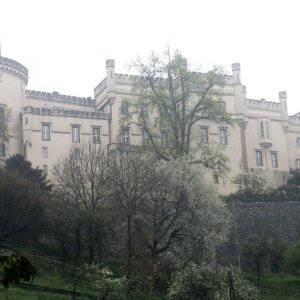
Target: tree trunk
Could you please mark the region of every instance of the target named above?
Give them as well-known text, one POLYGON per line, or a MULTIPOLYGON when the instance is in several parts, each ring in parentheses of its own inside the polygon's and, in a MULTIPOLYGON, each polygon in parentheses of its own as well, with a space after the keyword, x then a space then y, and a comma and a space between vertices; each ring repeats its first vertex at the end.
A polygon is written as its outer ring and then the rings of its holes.
POLYGON ((81 231, 79 227, 77 227, 75 231, 75 256, 74 263, 75 267, 79 266, 81 261, 81 254, 82 250, 81 239, 81 231))

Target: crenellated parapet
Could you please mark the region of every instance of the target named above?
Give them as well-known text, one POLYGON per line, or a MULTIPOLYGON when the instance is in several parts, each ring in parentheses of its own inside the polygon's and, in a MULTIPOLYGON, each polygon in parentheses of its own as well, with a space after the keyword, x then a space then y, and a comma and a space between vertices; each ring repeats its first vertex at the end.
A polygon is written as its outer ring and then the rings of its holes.
POLYGON ((60 102, 65 103, 72 104, 95 107, 95 100, 90 97, 79 97, 61 94, 60 93, 55 91, 51 93, 32 90, 26 90, 26 97, 36 99, 40 99, 44 100, 60 102))
POLYGON ((0 56, 0 70, 5 72, 10 73, 23 80, 27 85, 28 79, 28 69, 24 66, 16 61, 2 56, 0 56))
POLYGON ((266 101, 265 99, 258 100, 254 99, 246 99, 246 106, 250 108, 265 109, 272 110, 281 111, 282 109, 281 103, 279 102, 266 101))
POLYGON ((110 119, 110 113, 100 112, 101 111, 90 112, 78 110, 69 109, 57 107, 53 108, 37 107, 27 106, 29 107, 23 107, 22 110, 22 114, 27 114, 42 115, 53 116, 70 117, 77 118, 98 119, 102 119, 106 120, 110 119))

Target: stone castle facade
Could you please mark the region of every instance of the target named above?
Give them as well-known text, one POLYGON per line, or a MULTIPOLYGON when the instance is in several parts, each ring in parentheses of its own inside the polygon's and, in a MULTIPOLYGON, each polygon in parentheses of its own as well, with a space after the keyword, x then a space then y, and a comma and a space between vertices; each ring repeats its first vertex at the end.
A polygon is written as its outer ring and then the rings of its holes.
MULTIPOLYGON (((21 64, 11 59, 0 56, 0 159, 4 160, 8 157, 15 154, 23 154, 34 166, 38 166, 46 172, 50 172, 51 168, 58 158, 69 150, 72 145, 91 138, 93 142, 109 146, 121 141, 129 144, 138 145, 142 143, 142 131, 135 126, 120 131, 121 103, 132 96, 131 90, 133 82, 131 75, 115 73, 115 60, 106 60, 107 76, 94 88, 94 98, 89 97, 85 98, 65 95, 55 92, 43 92, 26 89, 28 81, 28 69, 21 64), (4 139, 5 133, 5 128, 10 139, 4 139)), ((247 98, 246 88, 241 81, 241 72, 239 63, 233 63, 232 68, 232 75, 225 77, 225 84, 221 91, 221 98, 227 111, 231 113, 237 121, 235 126, 221 127, 217 124, 209 123, 199 123, 199 136, 203 143, 217 142, 224 145, 226 154, 229 159, 230 172, 226 178, 211 178, 221 193, 229 193, 235 189, 232 183, 231 179, 243 170, 255 171, 264 175, 270 183, 278 183, 286 181, 288 172, 292 169, 300 168, 300 113, 288 117, 287 108, 287 95, 285 91, 279 92, 279 101, 270 102, 263 99, 257 100, 247 98)), ((161 133, 161 143, 166 143, 166 137, 161 133)))

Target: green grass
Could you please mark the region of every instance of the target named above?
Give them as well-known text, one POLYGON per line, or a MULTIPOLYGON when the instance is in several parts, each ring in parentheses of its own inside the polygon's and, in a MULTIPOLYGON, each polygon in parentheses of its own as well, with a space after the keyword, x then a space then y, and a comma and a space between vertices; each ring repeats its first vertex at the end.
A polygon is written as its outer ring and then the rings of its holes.
POLYGON ((300 276, 296 276, 289 274, 267 274, 263 279, 261 287, 261 300, 300 300, 300 276))

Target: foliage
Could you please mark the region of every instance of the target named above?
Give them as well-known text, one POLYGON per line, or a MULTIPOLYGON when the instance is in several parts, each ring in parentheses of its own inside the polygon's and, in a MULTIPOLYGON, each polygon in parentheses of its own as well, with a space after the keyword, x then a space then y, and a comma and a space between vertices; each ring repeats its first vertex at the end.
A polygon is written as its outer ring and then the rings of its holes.
POLYGON ((7 159, 5 167, 6 169, 11 171, 12 172, 16 172, 26 179, 38 184, 41 189, 48 192, 51 191, 52 186, 48 180, 47 181, 47 176, 40 168, 36 167, 37 168, 32 168, 32 163, 29 161, 25 160, 24 156, 20 155, 21 154, 16 154, 7 159))
POLYGON ((5 286, 3 287, 8 288, 10 284, 14 283, 18 283, 20 280, 29 281, 37 274, 37 270, 27 258, 21 254, 17 252, 12 251, 0 250, 0 282, 5 286))
POLYGON ((46 210, 46 199, 40 189, 37 185, 15 173, 4 169, 0 169, 0 239, 8 238, 9 237, 18 238, 22 237, 31 238, 39 234, 44 230, 47 223, 46 210))
MULTIPOLYGON (((147 135, 150 147, 158 156, 167 160, 171 158, 175 159, 183 155, 190 155, 194 156, 195 152, 193 148, 197 147, 197 143, 191 142, 199 140, 199 133, 197 127, 203 120, 221 124, 232 124, 231 116, 227 113, 217 95, 216 90, 222 86, 224 81, 223 79, 224 71, 217 66, 205 74, 189 71, 187 67, 187 61, 178 50, 174 52, 168 49, 162 56, 152 53, 147 63, 138 58, 131 65, 140 75, 135 78, 134 89, 135 98, 129 104, 129 112, 122 120, 122 126, 125 127, 135 124, 147 135), (148 116, 151 111, 151 118, 148 116)), ((200 162, 207 166, 214 168, 218 168, 217 164, 212 166, 212 162, 222 163, 221 171, 226 170, 223 159, 215 159, 211 161, 205 159, 207 155, 201 155, 195 158, 194 162, 200 162)), ((207 153, 212 150, 213 145, 210 145, 208 150, 207 147, 198 147, 197 152, 207 153)), ((215 151, 216 154, 223 154, 219 151, 215 151)))
POLYGON ((300 242, 297 243, 289 247, 284 254, 284 262, 286 266, 290 271, 299 275, 300 273, 300 242))
POLYGON ((103 265, 93 263, 89 265, 85 265, 84 268, 86 272, 86 276, 91 282, 92 286, 94 286, 100 293, 102 297, 106 297, 110 295, 119 295, 124 291, 126 278, 125 277, 121 278, 116 277, 112 271, 107 267, 103 265))
POLYGON ((227 291, 228 289, 228 283, 227 274, 229 270, 233 274, 233 284, 236 300, 253 300, 258 299, 258 290, 254 287, 246 280, 243 277, 241 272, 235 268, 227 269, 229 268, 220 268, 217 270, 210 266, 206 265, 201 266, 191 262, 182 270, 175 272, 172 277, 172 279, 168 294, 169 298, 174 300, 178 299, 182 300, 187 299, 200 299, 207 300, 228 299, 227 291))
POLYGON ((176 261, 181 264, 192 256, 196 259, 203 260, 210 260, 214 254, 216 246, 223 242, 226 238, 229 221, 229 216, 225 207, 212 190, 204 182, 200 165, 192 164, 187 156, 167 161, 157 159, 152 153, 120 152, 112 163, 113 167, 111 174, 113 178, 115 211, 120 214, 119 220, 123 220, 126 225, 122 230, 126 231, 129 260, 135 259, 135 263, 140 262, 144 271, 147 266, 153 278, 154 286, 159 289, 159 273, 162 261, 168 261, 172 256, 172 265, 176 261))
POLYGON ((238 186, 238 190, 239 194, 243 194, 244 196, 261 194, 265 192, 266 180, 261 176, 255 173, 244 172, 239 174, 233 179, 233 183, 237 184, 238 186))
POLYGON ((298 169, 291 171, 290 176, 290 177, 287 182, 288 185, 300 186, 300 170, 298 169))

